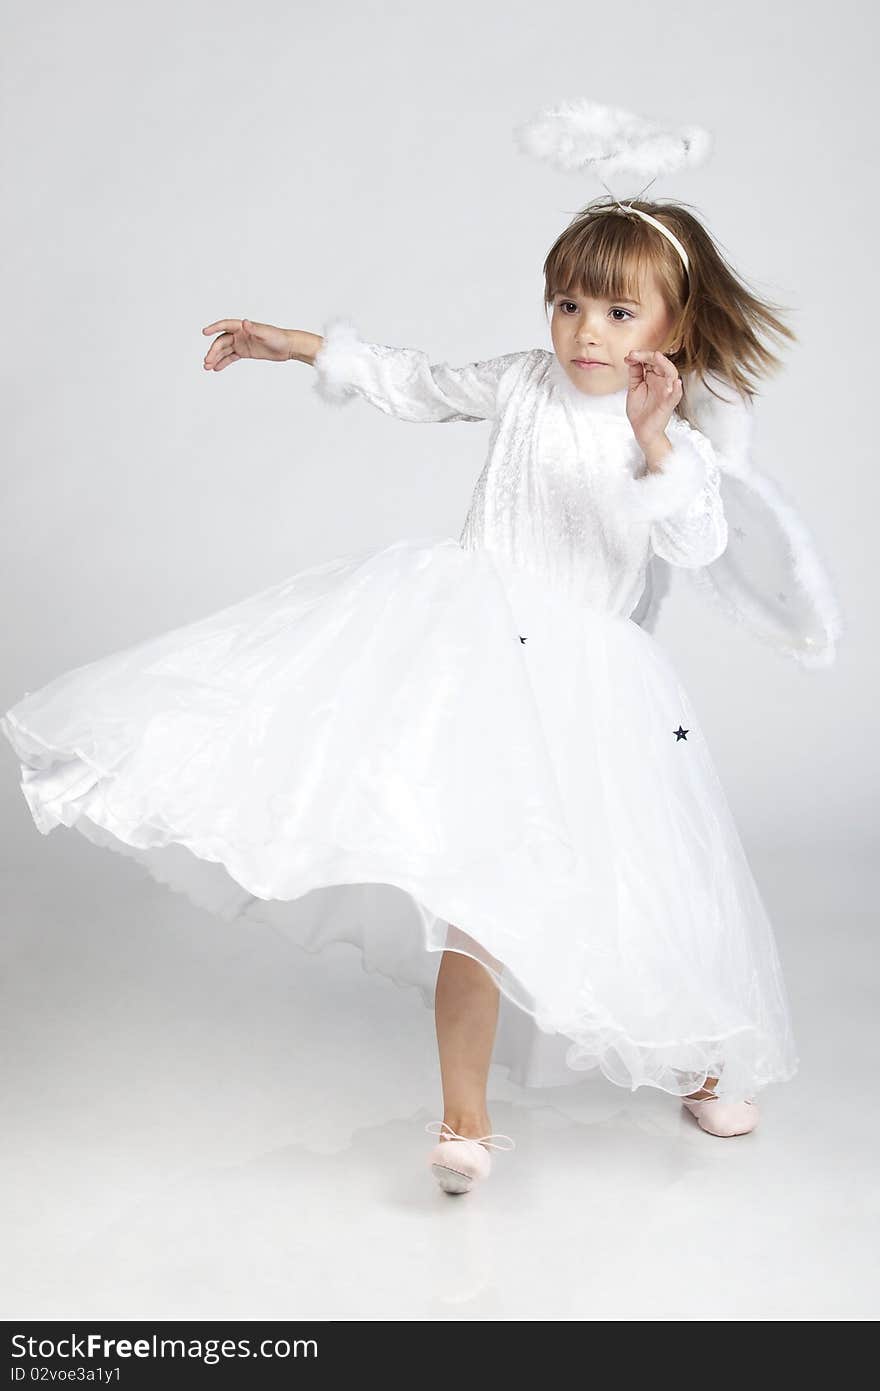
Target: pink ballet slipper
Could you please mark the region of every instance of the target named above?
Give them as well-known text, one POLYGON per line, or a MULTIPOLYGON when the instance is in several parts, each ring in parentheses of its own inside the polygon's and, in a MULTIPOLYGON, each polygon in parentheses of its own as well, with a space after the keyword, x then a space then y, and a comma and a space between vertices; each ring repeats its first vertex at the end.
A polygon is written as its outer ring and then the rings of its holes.
POLYGON ((427 1162, 442 1190, 449 1194, 459 1194, 467 1192, 479 1181, 488 1177, 491 1167, 489 1149, 512 1150, 515 1146, 514 1141, 506 1135, 489 1135, 478 1139, 460 1136, 443 1121, 432 1121, 425 1126, 426 1132, 440 1135, 445 1133, 450 1137, 439 1142, 429 1153, 427 1162), (505 1144, 494 1143, 500 1140, 509 1142, 505 1144))
POLYGON ((708 1133, 725 1138, 749 1133, 758 1125, 759 1111, 754 1102, 750 1100, 727 1102, 710 1095, 704 1098, 696 1099, 682 1098, 682 1104, 695 1118, 702 1129, 708 1133))

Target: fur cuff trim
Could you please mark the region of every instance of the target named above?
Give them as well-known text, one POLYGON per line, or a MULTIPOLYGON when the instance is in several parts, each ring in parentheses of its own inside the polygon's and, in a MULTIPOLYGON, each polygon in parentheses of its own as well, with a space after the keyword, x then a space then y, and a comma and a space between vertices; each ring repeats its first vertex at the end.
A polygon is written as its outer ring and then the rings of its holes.
POLYGON ((322 399, 333 404, 342 405, 356 393, 352 384, 357 375, 358 366, 370 352, 351 321, 341 317, 336 317, 328 321, 323 331, 324 342, 314 358, 313 364, 316 374, 314 389, 322 399))
POLYGON ((637 520, 652 522, 672 516, 686 508, 699 495, 707 480, 706 464, 692 443, 685 438, 679 437, 672 442, 672 450, 663 457, 660 472, 654 471, 632 478, 626 495, 630 513, 637 520))

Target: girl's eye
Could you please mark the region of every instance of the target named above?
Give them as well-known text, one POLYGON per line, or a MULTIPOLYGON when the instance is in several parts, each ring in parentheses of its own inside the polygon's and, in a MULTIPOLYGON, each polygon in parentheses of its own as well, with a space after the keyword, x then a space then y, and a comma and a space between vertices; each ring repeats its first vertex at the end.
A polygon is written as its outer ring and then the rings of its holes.
MULTIPOLYGON (((613 307, 609 312, 613 315, 619 314, 626 316, 622 319, 618 318, 613 321, 619 323, 624 322, 628 319, 634 317, 631 312, 626 310, 621 307, 613 307)), ((559 309, 567 316, 569 309, 577 313, 577 305, 571 301, 559 301, 559 309)))

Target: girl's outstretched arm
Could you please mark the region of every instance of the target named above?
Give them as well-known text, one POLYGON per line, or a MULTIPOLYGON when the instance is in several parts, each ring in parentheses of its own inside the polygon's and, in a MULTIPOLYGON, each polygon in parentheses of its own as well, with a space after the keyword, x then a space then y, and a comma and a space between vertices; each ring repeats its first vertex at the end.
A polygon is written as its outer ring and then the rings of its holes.
POLYGON ((223 319, 206 326, 201 332, 218 334, 204 358, 205 370, 221 371, 241 359, 280 361, 294 360, 314 365, 317 371, 316 389, 323 399, 338 405, 357 395, 388 414, 413 422, 477 421, 496 417, 500 378, 508 368, 527 356, 527 352, 516 352, 459 367, 432 363, 421 350, 368 343, 362 340, 350 322, 338 318, 331 321, 323 335, 296 329, 286 329, 245 319, 223 319))
MULTIPOLYGON (((445 363, 432 364, 426 353, 417 349, 381 345, 364 341, 349 321, 336 318, 329 323, 313 357, 302 356, 300 360, 313 360, 318 375, 314 386, 324 400, 341 405, 356 395, 389 415, 412 422, 476 421, 495 418, 498 410, 499 387, 505 372, 527 356, 527 352, 516 352, 454 368, 445 363)), ((310 345, 304 342, 300 350, 308 353, 310 345)))

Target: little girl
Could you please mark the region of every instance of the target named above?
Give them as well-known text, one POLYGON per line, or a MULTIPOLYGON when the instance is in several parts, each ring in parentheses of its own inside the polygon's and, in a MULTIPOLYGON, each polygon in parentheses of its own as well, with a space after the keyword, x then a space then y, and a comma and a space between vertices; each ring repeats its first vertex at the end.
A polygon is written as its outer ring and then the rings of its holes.
MULTIPOLYGON (((454 368, 414 350, 364 342, 346 320, 331 320, 323 336, 230 318, 210 324, 205 369, 219 371, 244 358, 312 363, 320 397, 341 404, 356 396, 407 422, 493 421, 488 452, 460 535, 411 539, 325 561, 201 620, 63 674, 10 709, 0 724, 22 762, 22 789, 40 832, 62 823, 138 861, 159 879, 217 914, 275 924, 312 951, 335 939, 358 944, 366 967, 417 987, 435 1011, 444 1111, 428 1161, 444 1192, 464 1192, 489 1171, 491 1149, 513 1147, 511 1137, 492 1135, 485 1088, 492 1055, 521 1085, 554 1086, 596 1068, 621 1087, 653 1086, 681 1099, 705 1132, 722 1137, 754 1130, 758 1089, 793 1076, 797 1061, 774 936, 690 699, 664 652, 643 625, 661 562, 700 574, 730 603, 738 570, 718 568, 736 544, 724 506, 725 479, 743 479, 752 382, 776 362, 761 334, 794 335, 736 277, 697 218, 680 205, 595 199, 564 229, 543 264, 553 352, 537 347, 454 368)), ((789 643, 820 663, 831 653, 827 576, 802 548, 796 572, 800 609, 816 621, 788 629, 789 643)), ((772 602, 752 594, 741 612, 757 631, 772 602)), ((773 491, 756 489, 771 517, 773 491)))

